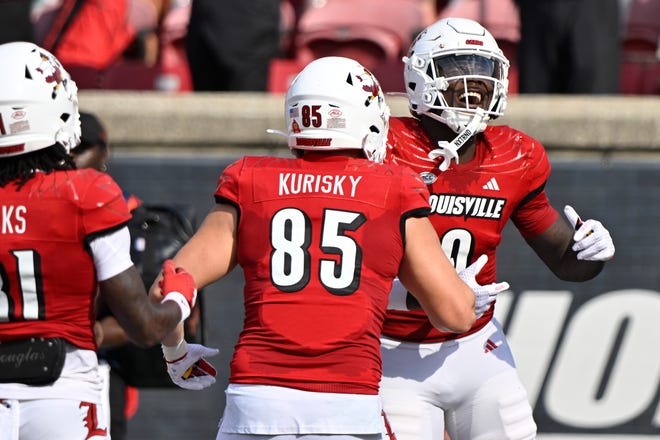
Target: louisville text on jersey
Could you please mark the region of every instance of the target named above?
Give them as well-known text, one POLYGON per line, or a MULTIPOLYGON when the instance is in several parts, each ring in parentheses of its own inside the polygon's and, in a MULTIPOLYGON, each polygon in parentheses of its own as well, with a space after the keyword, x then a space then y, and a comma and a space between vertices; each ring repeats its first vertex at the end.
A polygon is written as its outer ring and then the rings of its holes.
POLYGON ((450 216, 461 216, 465 218, 477 218, 500 219, 506 200, 501 198, 447 194, 431 194, 430 198, 431 212, 435 214, 450 216))

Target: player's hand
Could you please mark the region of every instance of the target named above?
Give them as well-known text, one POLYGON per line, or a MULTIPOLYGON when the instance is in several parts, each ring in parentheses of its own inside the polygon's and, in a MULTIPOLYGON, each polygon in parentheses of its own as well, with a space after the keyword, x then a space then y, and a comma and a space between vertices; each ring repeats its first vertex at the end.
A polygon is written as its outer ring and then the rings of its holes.
POLYGON ((574 227, 576 232, 573 237, 574 242, 572 249, 577 255, 577 260, 598 261, 607 261, 613 258, 615 251, 614 243, 608 230, 604 227, 600 221, 590 219, 583 221, 574 209, 567 204, 564 208, 564 213, 570 224, 574 227))
POLYGON ((191 310, 195 304, 197 294, 197 290, 195 282, 192 276, 182 268, 175 268, 173 260, 169 259, 164 262, 163 269, 163 275, 159 283, 163 297, 163 301, 174 301, 181 309, 182 316, 181 321, 185 320, 190 314, 191 310))
POLYGON ((168 359, 168 347, 163 347, 163 351, 167 367, 167 371, 172 381, 181 388, 192 390, 200 390, 208 387, 215 383, 216 369, 204 358, 216 355, 220 351, 217 349, 209 348, 199 344, 186 344, 184 340, 179 355, 182 351, 184 354, 173 359, 168 359))
POLYGON ((488 260, 487 255, 483 254, 471 265, 461 271, 458 275, 473 291, 475 295, 475 313, 478 320, 490 307, 491 303, 495 301, 497 294, 510 288, 507 282, 492 283, 487 285, 480 285, 476 280, 477 275, 485 265, 488 260))

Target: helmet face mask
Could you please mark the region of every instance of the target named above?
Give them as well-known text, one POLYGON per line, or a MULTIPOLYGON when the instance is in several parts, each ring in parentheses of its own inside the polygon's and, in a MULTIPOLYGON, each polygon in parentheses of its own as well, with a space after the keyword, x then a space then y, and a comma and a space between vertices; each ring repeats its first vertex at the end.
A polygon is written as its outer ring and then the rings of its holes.
POLYGON ((0 57, 3 61, 3 67, 0 71, 0 158, 23 154, 49 147, 58 142, 68 151, 80 142, 80 126, 76 85, 57 59, 49 52, 32 43, 24 42, 13 42, 0 45, 0 57))
POLYGON ((468 19, 458 18, 448 18, 439 21, 422 31, 413 43, 407 57, 404 58, 404 79, 412 114, 424 114, 447 125, 457 133, 461 132, 475 116, 478 108, 484 109, 480 131, 484 130, 486 121, 501 116, 506 106, 508 82, 507 76, 509 64, 491 34, 478 23, 468 19))
POLYGON ((288 143, 291 151, 306 150, 324 151, 335 150, 363 150, 367 159, 381 163, 385 155, 390 112, 377 79, 363 66, 354 60, 342 57, 324 57, 311 62, 303 70, 293 81, 286 95, 285 116, 288 133, 288 143))
POLYGON ((435 77, 441 77, 450 78, 466 76, 481 77, 485 77, 485 79, 500 78, 502 69, 500 63, 495 60, 474 54, 469 54, 465 55, 454 55, 437 57, 433 59, 433 64, 435 71, 435 77))

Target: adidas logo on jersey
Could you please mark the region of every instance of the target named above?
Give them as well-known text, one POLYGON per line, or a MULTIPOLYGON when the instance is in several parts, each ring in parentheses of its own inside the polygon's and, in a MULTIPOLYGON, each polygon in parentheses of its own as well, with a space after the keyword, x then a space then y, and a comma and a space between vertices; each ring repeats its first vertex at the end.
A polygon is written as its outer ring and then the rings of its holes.
POLYGON ((500 189, 496 179, 494 177, 490 179, 482 188, 488 190, 499 191, 500 189))
POLYGON ((494 342, 490 339, 488 339, 484 345, 484 353, 487 353, 494 350, 498 348, 500 344, 498 344, 494 342))

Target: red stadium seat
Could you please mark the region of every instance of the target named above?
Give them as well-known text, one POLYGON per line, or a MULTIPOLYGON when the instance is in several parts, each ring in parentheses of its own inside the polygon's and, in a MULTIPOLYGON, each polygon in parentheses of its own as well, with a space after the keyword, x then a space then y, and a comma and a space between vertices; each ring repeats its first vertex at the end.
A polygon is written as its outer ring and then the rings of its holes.
POLYGON ((334 0, 329 0, 318 7, 311 6, 303 11, 298 22, 294 43, 295 61, 289 63, 278 59, 272 64, 269 91, 284 91, 288 85, 286 81, 290 76, 288 72, 293 65, 305 65, 312 60, 325 56, 343 56, 355 59, 374 72, 378 77, 385 91, 403 91, 402 70, 401 58, 407 51, 412 40, 424 26, 422 11, 417 0, 334 0))
POLYGON ((628 10, 624 41, 635 41, 646 42, 657 47, 660 36, 660 3, 656 0, 632 0, 628 10))
POLYGON ((625 30, 622 42, 622 58, 620 76, 620 93, 625 94, 651 94, 660 95, 660 0, 632 0, 628 12, 625 30))
POLYGON ((299 58, 307 62, 319 57, 328 55, 336 47, 351 45, 361 41, 370 43, 379 48, 380 53, 389 60, 397 59, 406 52, 412 39, 423 27, 422 15, 417 0, 389 0, 385 3, 381 0, 329 0, 321 6, 307 8, 299 20, 296 41, 296 48, 299 58))

